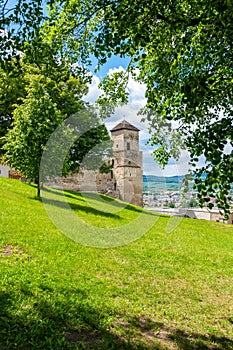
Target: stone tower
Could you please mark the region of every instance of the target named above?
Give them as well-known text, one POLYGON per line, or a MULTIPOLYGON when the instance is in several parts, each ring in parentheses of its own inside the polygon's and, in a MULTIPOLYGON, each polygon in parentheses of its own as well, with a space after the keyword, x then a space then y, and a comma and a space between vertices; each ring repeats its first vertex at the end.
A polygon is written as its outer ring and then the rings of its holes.
POLYGON ((143 205, 142 193, 143 189, 142 170, 142 153, 139 149, 139 129, 124 120, 113 128, 111 131, 111 135, 113 142, 113 173, 115 181, 115 189, 117 192, 117 197, 122 200, 139 206, 143 205))

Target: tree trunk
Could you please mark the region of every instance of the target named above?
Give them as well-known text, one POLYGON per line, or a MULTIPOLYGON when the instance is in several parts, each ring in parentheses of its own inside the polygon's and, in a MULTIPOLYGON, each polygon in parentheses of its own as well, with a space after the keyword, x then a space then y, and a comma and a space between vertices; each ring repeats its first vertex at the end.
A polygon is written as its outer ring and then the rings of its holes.
POLYGON ((40 197, 41 189, 40 181, 38 181, 37 188, 37 197, 40 197))
POLYGON ((35 180, 36 185, 37 183, 37 197, 40 198, 41 190, 41 188, 40 175, 39 173, 36 179, 35 180))

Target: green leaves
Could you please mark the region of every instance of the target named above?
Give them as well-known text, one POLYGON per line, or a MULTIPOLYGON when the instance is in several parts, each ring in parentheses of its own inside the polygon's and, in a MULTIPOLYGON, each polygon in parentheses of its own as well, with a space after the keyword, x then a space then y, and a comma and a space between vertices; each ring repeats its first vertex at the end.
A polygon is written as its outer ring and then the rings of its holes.
POLYGON ((15 109, 13 113, 14 119, 13 129, 9 131, 6 137, 6 141, 3 147, 6 152, 4 157, 6 161, 10 162, 11 166, 22 172, 27 179, 38 181, 40 158, 42 154, 44 145, 45 145, 50 135, 64 118, 64 117, 53 102, 47 93, 45 85, 42 85, 42 76, 30 76, 30 83, 27 89, 27 95, 22 104, 15 109))

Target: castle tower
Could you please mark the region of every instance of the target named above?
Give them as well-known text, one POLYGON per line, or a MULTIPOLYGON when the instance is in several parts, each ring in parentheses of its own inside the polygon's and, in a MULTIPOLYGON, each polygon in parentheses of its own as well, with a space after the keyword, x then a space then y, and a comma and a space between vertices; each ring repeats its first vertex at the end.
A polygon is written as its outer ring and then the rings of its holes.
POLYGON ((139 149, 139 129, 124 120, 113 128, 111 131, 111 135, 113 142, 113 159, 114 165, 113 172, 115 180, 115 184, 119 199, 142 207, 143 202, 142 197, 142 180, 142 153, 139 149))

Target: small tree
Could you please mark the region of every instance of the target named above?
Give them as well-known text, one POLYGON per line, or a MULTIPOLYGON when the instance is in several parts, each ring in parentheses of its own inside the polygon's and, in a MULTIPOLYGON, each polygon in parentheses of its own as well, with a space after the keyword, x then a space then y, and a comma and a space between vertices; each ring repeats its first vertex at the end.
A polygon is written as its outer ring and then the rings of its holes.
POLYGON ((24 176, 33 181, 37 184, 37 195, 40 196, 41 183, 39 174, 40 160, 48 138, 55 129, 65 118, 57 108, 55 103, 51 101, 51 99, 46 89, 46 79, 42 76, 38 76, 32 75, 30 84, 27 88, 27 96, 23 101, 23 103, 14 110, 13 114, 14 118, 13 127, 8 133, 6 137, 6 142, 3 147, 6 152, 4 158, 7 161, 11 164, 11 166, 22 172, 24 176))

